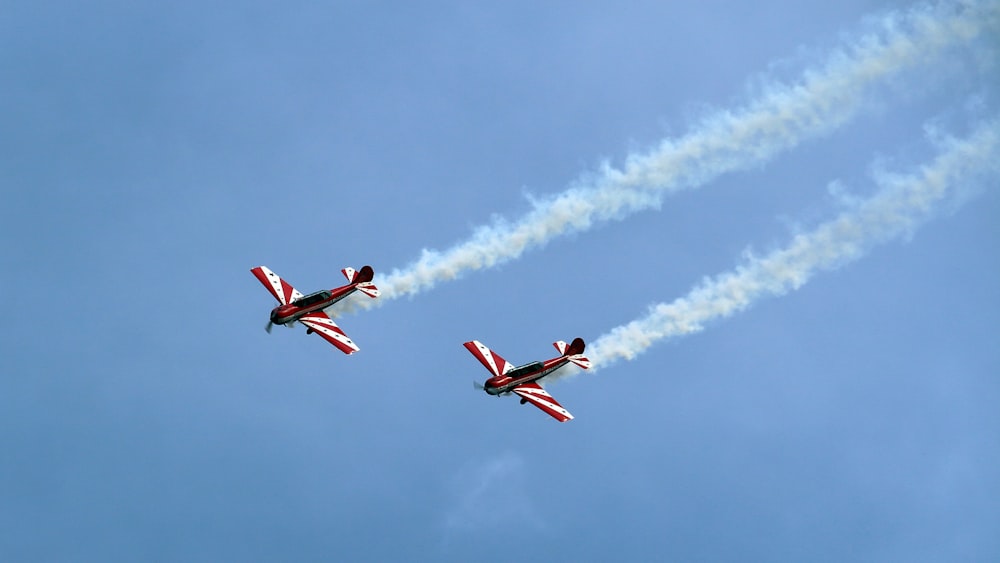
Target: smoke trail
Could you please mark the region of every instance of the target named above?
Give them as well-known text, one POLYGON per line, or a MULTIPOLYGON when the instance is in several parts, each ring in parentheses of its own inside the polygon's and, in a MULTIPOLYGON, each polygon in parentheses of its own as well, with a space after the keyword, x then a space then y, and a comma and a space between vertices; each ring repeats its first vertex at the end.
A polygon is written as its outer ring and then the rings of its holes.
POLYGON ((912 176, 879 175, 876 179, 881 188, 871 199, 855 204, 851 209, 809 233, 796 236, 788 247, 760 258, 753 258, 735 270, 704 281, 687 295, 672 302, 654 305, 645 317, 616 328, 593 342, 587 350, 595 368, 611 364, 621 359, 631 359, 659 340, 701 331, 706 322, 727 317, 748 307, 763 297, 782 295, 803 285, 818 271, 833 269, 861 257, 873 246, 908 234, 932 216, 938 203, 961 187, 986 174, 1000 174, 1000 119, 982 125, 968 140, 946 140, 946 148, 931 164, 923 166, 912 176))
MULTIPOLYGON (((701 121, 690 133, 676 140, 666 139, 648 153, 630 156, 621 171, 606 164, 599 172, 583 177, 562 194, 533 202, 533 209, 518 221, 495 220, 493 224, 478 228, 469 240, 442 252, 425 249, 418 260, 377 280, 383 296, 378 302, 418 293, 434 286, 439 281, 454 279, 467 271, 490 267, 519 257, 527 249, 541 245, 557 236, 588 229, 596 222, 618 219, 640 210, 658 207, 665 194, 698 186, 723 173, 756 165, 804 140, 831 131, 859 113, 873 85, 908 68, 926 63, 949 47, 969 42, 989 27, 996 27, 1000 21, 1000 2, 975 1, 922 7, 882 17, 875 32, 862 36, 830 55, 823 65, 806 71, 796 84, 770 86, 761 97, 734 111, 723 111, 701 121)), ((366 308, 378 303, 367 301, 356 305, 366 308)))

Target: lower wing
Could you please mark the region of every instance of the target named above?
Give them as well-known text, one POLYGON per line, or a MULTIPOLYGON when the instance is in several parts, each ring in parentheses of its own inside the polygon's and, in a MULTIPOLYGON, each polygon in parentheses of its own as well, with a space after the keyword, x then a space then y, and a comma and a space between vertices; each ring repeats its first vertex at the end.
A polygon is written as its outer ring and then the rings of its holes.
POLYGON ((349 355, 359 350, 358 346, 340 329, 338 325, 324 313, 320 311, 316 311, 300 317, 297 321, 309 327, 309 332, 315 332, 339 349, 349 355))
POLYGON ((542 410, 560 422, 564 422, 573 419, 573 416, 565 409, 548 393, 540 386, 536 383, 532 382, 513 387, 512 391, 516 394, 522 397, 522 402, 529 402, 542 410))

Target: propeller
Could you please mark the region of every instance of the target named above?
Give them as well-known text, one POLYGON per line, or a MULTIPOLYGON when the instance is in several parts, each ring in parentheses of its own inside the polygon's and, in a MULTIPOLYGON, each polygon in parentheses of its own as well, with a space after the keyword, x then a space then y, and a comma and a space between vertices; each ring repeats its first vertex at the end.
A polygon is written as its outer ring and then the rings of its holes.
POLYGON ((474 387, 475 389, 480 390, 485 390, 485 389, 484 385, 476 380, 473 381, 474 387))
MULTIPOLYGON (((273 327, 275 323, 273 321, 269 321, 266 326, 265 328, 266 332, 270 334, 272 331, 273 327)), ((295 324, 293 320, 292 322, 288 322, 283 325, 284 326, 288 328, 293 328, 295 324)))

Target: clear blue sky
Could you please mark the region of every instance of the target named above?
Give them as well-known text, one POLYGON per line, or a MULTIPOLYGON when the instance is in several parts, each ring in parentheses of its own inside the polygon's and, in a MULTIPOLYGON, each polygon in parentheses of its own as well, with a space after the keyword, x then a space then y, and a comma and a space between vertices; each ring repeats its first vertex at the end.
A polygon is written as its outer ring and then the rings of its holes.
POLYGON ((0 330, 0 559, 7 561, 510 561, 700 561, 991 560, 1000 558, 1000 346, 1000 195, 995 181, 974 201, 926 225, 909 240, 876 248, 869 256, 689 337, 663 342, 637 358, 549 388, 577 419, 560 425, 536 409, 473 390, 488 374, 460 344, 478 338, 515 363, 551 357, 553 341, 596 337, 740 262, 742 252, 774 249, 836 212, 830 182, 867 194, 873 162, 906 173, 933 155, 923 127, 933 121, 959 133, 998 110, 997 32, 952 59, 899 77, 880 91, 861 118, 760 165, 667 199, 661 208, 553 241, 521 259, 337 321, 362 349, 349 358, 301 328, 263 331, 273 300, 248 270, 264 263, 305 292, 342 284, 341 267, 372 264, 377 275, 413 262, 424 248, 447 249, 496 215, 516 219, 531 207, 526 195, 557 194, 582 174, 688 130, 700 115, 743 104, 763 80, 790 80, 865 27, 863 19, 908 3, 864 1, 811 3, 770 0, 761 2, 504 3, 503 7, 437 2, 422 6, 340 2, 6 3, 0 21, 0 245, 7 316, 0 330))

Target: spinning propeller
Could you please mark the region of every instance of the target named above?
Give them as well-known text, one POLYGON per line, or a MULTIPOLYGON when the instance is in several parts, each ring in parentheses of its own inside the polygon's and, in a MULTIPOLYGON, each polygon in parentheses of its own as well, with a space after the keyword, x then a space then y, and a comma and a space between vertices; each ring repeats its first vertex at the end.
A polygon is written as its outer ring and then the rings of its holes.
MULTIPOLYGON (((266 326, 265 328, 266 332, 270 334, 274 325, 274 321, 269 321, 266 326)), ((295 323, 296 322, 292 321, 282 325, 288 328, 294 328, 295 323)))

